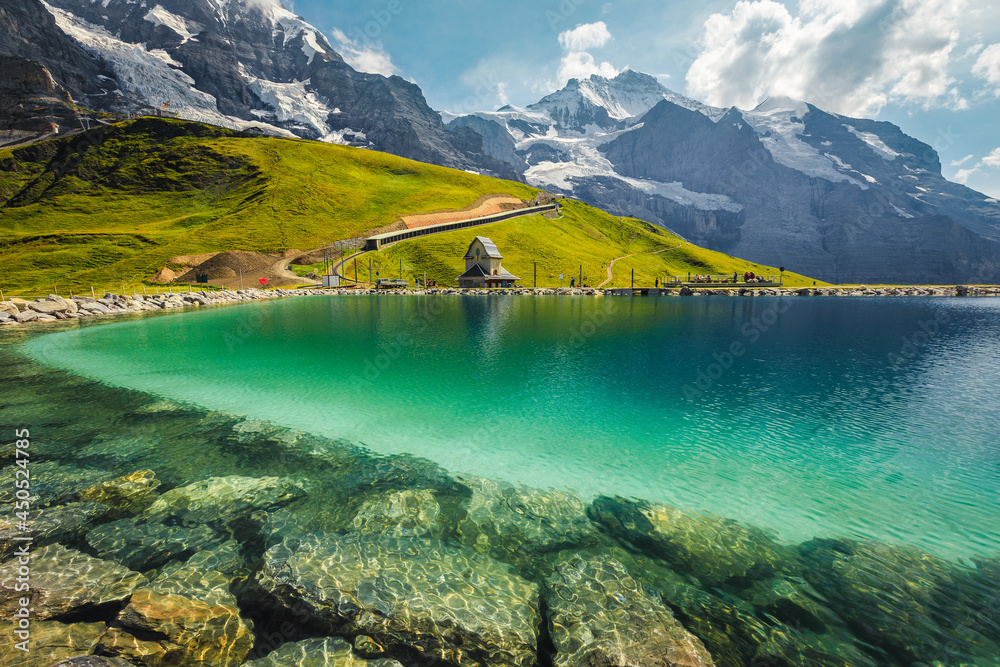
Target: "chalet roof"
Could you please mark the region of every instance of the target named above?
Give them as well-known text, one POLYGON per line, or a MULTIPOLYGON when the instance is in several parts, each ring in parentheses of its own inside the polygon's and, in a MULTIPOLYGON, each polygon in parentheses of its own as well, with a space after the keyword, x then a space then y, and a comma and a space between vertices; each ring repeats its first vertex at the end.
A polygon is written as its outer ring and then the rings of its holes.
POLYGON ((486 254, 486 258, 503 259, 503 257, 494 243, 489 238, 477 236, 470 245, 463 259, 476 259, 472 252, 472 248, 477 240, 481 242, 484 247, 486 254))

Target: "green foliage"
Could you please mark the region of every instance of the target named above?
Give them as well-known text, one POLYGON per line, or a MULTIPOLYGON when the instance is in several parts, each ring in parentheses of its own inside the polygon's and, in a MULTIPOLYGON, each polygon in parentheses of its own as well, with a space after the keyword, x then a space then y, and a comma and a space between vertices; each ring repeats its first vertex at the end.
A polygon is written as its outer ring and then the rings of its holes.
MULTIPOLYGON (((62 289, 89 290, 89 286, 118 286, 148 279, 174 257, 224 251, 282 252, 289 249, 309 250, 395 223, 402 215, 465 207, 483 195, 502 192, 530 200, 538 191, 525 185, 420 163, 378 152, 299 140, 242 136, 229 130, 171 119, 145 118, 12 150, 0 150, 0 286, 8 293, 48 292, 55 283, 62 289)), ((461 257, 474 234, 491 236, 508 256, 504 265, 530 285, 532 261, 539 261, 539 284, 558 284, 558 272, 575 275, 581 263, 589 285, 603 281, 609 259, 632 253, 647 253, 680 243, 667 232, 638 221, 624 221, 576 202, 567 202, 564 219, 553 221, 537 216, 409 242, 375 256, 374 261, 398 272, 399 255, 410 271, 449 285, 464 268, 461 257)), ((703 272, 756 270, 757 266, 688 246, 658 256, 642 254, 615 264, 616 285, 622 285, 632 266, 644 280, 697 266, 703 272)), ((362 279, 366 277, 368 258, 358 263, 362 279)))
MULTIPOLYGON (((652 286, 656 279, 664 280, 675 275, 700 274, 729 275, 751 271, 760 275, 779 275, 779 270, 691 245, 668 231, 639 220, 618 218, 579 202, 564 201, 560 220, 550 220, 540 216, 524 217, 480 227, 409 240, 390 247, 379 253, 370 253, 358 262, 366 267, 370 256, 374 266, 383 268, 391 278, 398 277, 399 259, 403 259, 404 277, 411 280, 426 273, 428 280, 437 280, 439 285, 456 285, 456 279, 465 269, 463 255, 475 236, 487 236, 495 242, 504 256, 503 267, 520 278, 520 285, 532 286, 537 262, 537 286, 542 287, 559 287, 559 273, 564 275, 562 286, 568 286, 571 277, 579 278, 582 266, 583 285, 596 286, 606 281, 608 264, 616 258, 633 255, 614 263, 614 280, 605 287, 630 287, 633 268, 636 286, 652 286)), ((813 280, 787 271, 784 275, 786 286, 813 285, 813 280)), ((367 276, 367 270, 359 272, 363 281, 367 276)))

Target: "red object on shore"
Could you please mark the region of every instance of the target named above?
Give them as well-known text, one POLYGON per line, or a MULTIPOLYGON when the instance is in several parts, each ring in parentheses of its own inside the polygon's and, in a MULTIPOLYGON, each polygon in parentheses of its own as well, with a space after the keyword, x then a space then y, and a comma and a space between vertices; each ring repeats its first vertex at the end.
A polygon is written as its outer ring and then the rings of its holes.
POLYGON ((259 279, 260 284, 263 286, 267 284, 268 280, 268 279, 263 277, 259 279))

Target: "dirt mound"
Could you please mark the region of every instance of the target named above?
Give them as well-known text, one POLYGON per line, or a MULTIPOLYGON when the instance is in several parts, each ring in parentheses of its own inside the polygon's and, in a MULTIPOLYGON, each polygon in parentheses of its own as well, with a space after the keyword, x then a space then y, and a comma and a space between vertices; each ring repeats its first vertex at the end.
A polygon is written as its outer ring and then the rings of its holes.
POLYGON ((212 254, 174 258, 172 264, 185 264, 184 268, 173 272, 168 266, 156 274, 165 278, 172 273, 176 276, 168 282, 187 283, 196 283, 198 275, 208 275, 208 284, 233 288, 259 286, 261 278, 267 278, 267 285, 276 287, 293 285, 308 282, 296 276, 287 270, 287 261, 300 251, 291 251, 280 254, 264 254, 242 251, 230 251, 212 254), (199 260, 204 260, 193 266, 186 262, 199 260))

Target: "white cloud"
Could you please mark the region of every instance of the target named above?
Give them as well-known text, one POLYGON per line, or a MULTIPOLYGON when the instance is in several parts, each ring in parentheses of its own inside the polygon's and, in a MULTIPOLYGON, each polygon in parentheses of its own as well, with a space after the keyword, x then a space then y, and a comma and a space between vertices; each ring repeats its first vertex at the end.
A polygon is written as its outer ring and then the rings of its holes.
POLYGON ((988 155, 981 160, 980 165, 995 168, 1000 168, 1000 148, 996 148, 988 155))
POLYGON ((573 78, 580 79, 586 79, 595 74, 609 78, 617 76, 618 70, 608 62, 597 63, 591 53, 581 52, 572 52, 563 57, 558 73, 558 79, 563 83, 573 78))
POLYGON ((1000 44, 993 44, 985 49, 981 52, 972 69, 973 73, 983 79, 994 87, 994 95, 1000 98, 1000 44))
POLYGON ((957 167, 962 166, 974 157, 972 153, 962 158, 951 162, 949 166, 957 167))
MULTIPOLYGON (((955 181, 962 184, 966 184, 971 176, 975 174, 982 174, 984 169, 993 168, 1000 168, 1000 148, 996 148, 983 158, 971 168, 959 170, 954 177, 955 181)), ((973 156, 970 155, 959 162, 963 163, 973 156)))
POLYGON ((954 178, 955 182, 965 185, 968 181, 969 177, 978 172, 979 169, 973 168, 971 169, 967 169, 959 170, 956 174, 954 178))
POLYGON ((581 25, 572 30, 568 30, 559 34, 559 42, 565 51, 572 52, 584 51, 605 46, 613 38, 605 23, 603 21, 594 23, 581 25))
POLYGON ((712 105, 751 108, 768 95, 783 95, 806 100, 828 110, 855 115, 874 115, 891 100, 924 107, 964 108, 968 104, 957 91, 949 68, 959 35, 957 27, 967 0, 853 0, 831 3, 820 0, 801 0, 795 16, 783 4, 770 0, 740 0, 730 14, 713 14, 706 22, 699 54, 687 73, 688 93, 712 105))
POLYGON ((341 30, 334 28, 332 32, 332 36, 336 42, 337 49, 346 62, 358 71, 380 74, 386 77, 399 74, 400 70, 392 61, 390 56, 384 49, 380 43, 361 43, 350 38, 341 30))
POLYGON ((564 51, 557 76, 558 81, 553 87, 562 87, 570 78, 585 79, 595 74, 601 76, 610 78, 615 76, 620 72, 609 62, 598 62, 588 50, 602 47, 609 43, 613 38, 604 22, 579 25, 574 29, 560 33, 558 39, 564 51))

